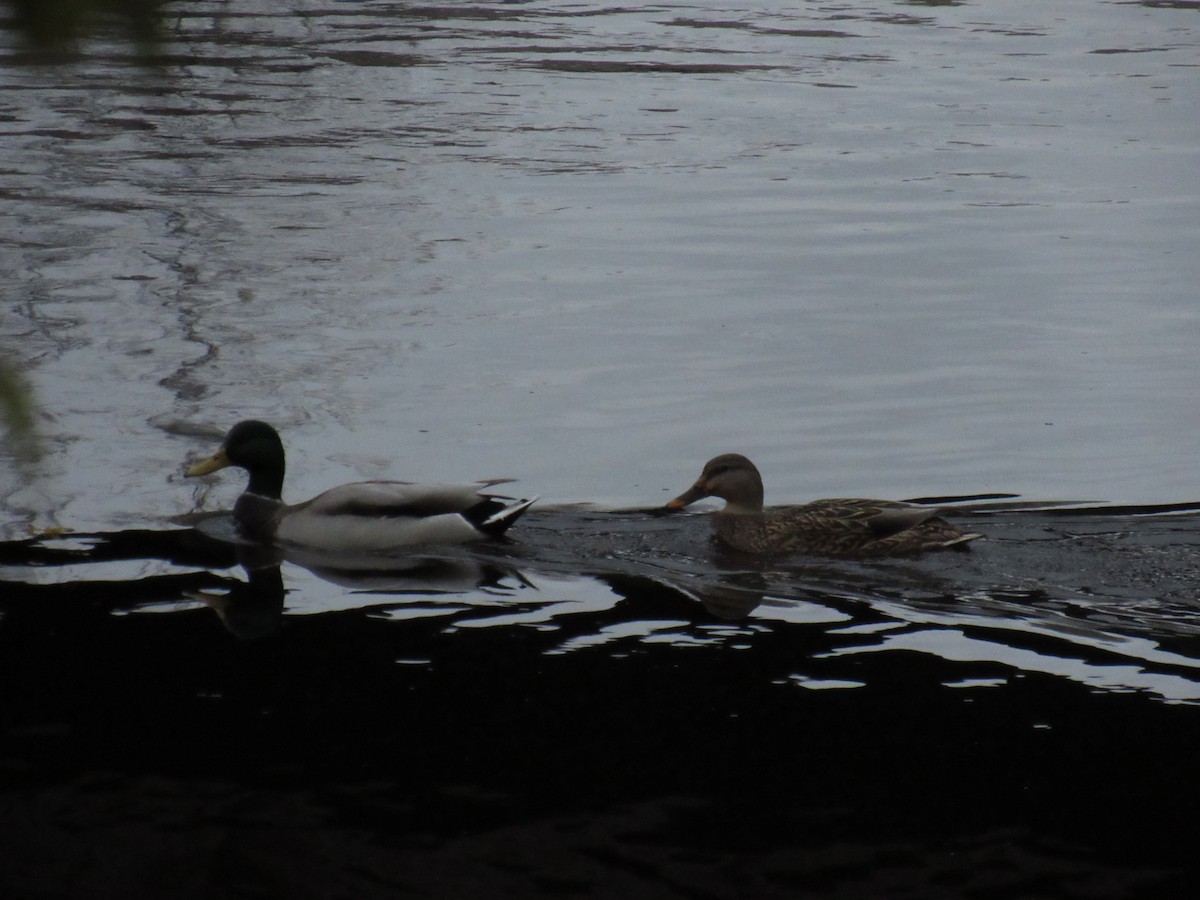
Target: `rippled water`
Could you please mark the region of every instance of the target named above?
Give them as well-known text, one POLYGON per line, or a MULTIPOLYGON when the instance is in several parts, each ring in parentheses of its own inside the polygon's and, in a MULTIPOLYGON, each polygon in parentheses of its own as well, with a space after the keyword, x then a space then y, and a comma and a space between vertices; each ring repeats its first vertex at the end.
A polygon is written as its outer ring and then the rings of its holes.
MULTIPOLYGON (((688 485, 711 454, 739 449, 761 464, 770 502, 849 494, 895 497, 1010 492, 1033 498, 1158 505, 1195 499, 1196 339, 1199 18, 1190 2, 729 4, 277 4, 174 2, 160 68, 142 68, 123 45, 94 40, 68 61, 40 66, 0 35, 0 267, 5 283, 0 354, 26 371, 41 407, 45 458, 33 467, 0 458, 0 635, 5 739, 0 769, 32 778, 48 819, 15 837, 47 850, 97 796, 137 794, 159 816, 158 776, 335 785, 331 793, 288 800, 371 834, 426 833, 473 791, 462 833, 486 834, 496 819, 573 835, 574 802, 644 818, 670 859, 638 886, 732 894, 736 883, 678 874, 681 859, 721 844, 672 805, 696 797, 758 836, 747 897, 851 883, 768 849, 773 839, 807 851, 852 834, 877 866, 901 841, 926 880, 984 854, 1024 889, 1077 897, 1118 858, 1138 885, 1185 859, 1162 827, 1124 856, 1101 833, 1190 787, 1165 764, 1196 738, 1198 537, 1193 516, 999 514, 971 521, 990 538, 969 554, 862 566, 802 560, 756 564, 713 549, 704 515, 660 519, 596 509, 659 504, 688 485), (277 570, 166 524, 176 514, 229 507, 241 480, 183 481, 182 463, 210 450, 230 423, 253 415, 277 423, 289 450, 288 500, 358 477, 461 480, 507 475, 544 500, 513 532, 516 543, 353 571, 343 561, 288 559, 277 570), (197 751, 186 737, 222 731, 292 760, 293 769, 197 751), (1088 786, 1134 768, 1137 800, 1098 809, 1088 786), (768 764, 748 774, 736 758, 750 738, 768 764), (348 744, 310 746, 309 721, 348 744), (144 747, 106 728, 129 717, 144 747), (906 795, 889 771, 917 772, 906 795), (554 816, 521 818, 541 802, 554 816)), ((589 849, 542 885, 601 884, 589 849)), ((601 866, 609 875, 649 864, 618 837, 622 865, 601 866)), ((515 876, 473 844, 491 885, 515 876)), ((448 872, 464 858, 434 841, 448 872)))
POLYGON ((0 867, 0 888, 62 896, 132 889, 164 868, 192 873, 182 896, 249 896, 270 889, 302 897, 360 888, 370 896, 469 896, 482 885, 517 896, 559 895, 564 884, 597 896, 704 896, 769 898, 881 891, 891 883, 926 896, 1167 897, 1192 881, 1194 830, 1162 810, 1197 800, 1190 756, 1200 729, 1200 651, 1195 594, 1200 568, 1195 515, 976 512, 972 521, 990 537, 970 552, 867 563, 746 559, 709 544, 707 519, 546 507, 526 514, 517 541, 369 560, 290 553, 283 559, 231 542, 225 518, 205 519, 200 528, 61 535, 0 544, 0 836, 15 851, 0 867), (140 848, 137 864, 118 865, 130 840, 140 848))
POLYGON ((164 476, 237 418, 260 415, 286 428, 297 496, 362 474, 436 479, 515 474, 545 498, 625 504, 657 499, 718 450, 741 449, 765 468, 770 496, 790 500, 852 492, 887 496, 1003 490, 1039 497, 1152 502, 1191 499, 1196 343, 1196 16, 1187 4, 1088 2, 1037 8, 1018 2, 769 6, 752 12, 716 3, 619 7, 534 2, 452 8, 378 4, 279 10, 272 4, 176 3, 162 71, 143 71, 121 50, 96 43, 74 64, 28 68, 11 51, 3 68, 5 354, 26 364, 45 411, 49 459, 30 485, 5 491, 9 510, 37 524, 97 527, 187 508, 193 498, 164 476))

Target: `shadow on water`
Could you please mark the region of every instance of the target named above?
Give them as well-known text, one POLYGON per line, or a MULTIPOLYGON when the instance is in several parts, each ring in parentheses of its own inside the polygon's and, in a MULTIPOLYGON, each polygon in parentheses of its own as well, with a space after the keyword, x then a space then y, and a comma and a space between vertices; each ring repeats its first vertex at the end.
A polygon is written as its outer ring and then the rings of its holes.
POLYGON ((990 538, 971 552, 862 564, 808 560, 755 561, 723 553, 710 542, 704 514, 659 518, 579 507, 530 512, 514 541, 381 562, 282 558, 187 529, 47 537, 0 545, 0 679, 3 863, 0 882, 12 896, 106 896, 169 881, 172 896, 461 896, 854 897, 920 888, 919 896, 1153 896, 1192 876, 1192 830, 1178 821, 1200 798, 1191 762, 1200 727, 1200 648, 1194 612, 1200 545, 1194 517, 991 510, 984 525, 990 538))

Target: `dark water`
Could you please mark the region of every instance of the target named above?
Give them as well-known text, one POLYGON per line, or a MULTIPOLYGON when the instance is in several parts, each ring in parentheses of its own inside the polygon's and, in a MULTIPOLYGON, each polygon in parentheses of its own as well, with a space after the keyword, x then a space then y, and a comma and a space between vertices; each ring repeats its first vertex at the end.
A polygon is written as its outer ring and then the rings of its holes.
POLYGON ((27 375, 39 405, 43 459, 30 466, 0 447, 0 897, 98 897, 1189 897, 1197 874, 1200 530, 1196 522, 1197 256, 1200 24, 1194 2, 870 2, 858 4, 304 3, 172 2, 160 68, 141 67, 127 46, 102 36, 46 67, 0 31, 0 357, 27 375), (288 500, 361 477, 447 482, 509 475, 542 500, 504 543, 379 561, 272 556, 224 543, 220 516, 191 531, 173 517, 228 508, 241 486, 236 477, 184 482, 180 471, 240 418, 277 423, 289 449, 288 500), (660 504, 690 483, 707 457, 736 449, 761 464, 770 503, 823 497, 1009 494, 1096 506, 962 512, 987 538, 967 553, 871 564, 746 560, 713 547, 704 515, 661 517, 613 509, 660 504))
POLYGON ((972 552, 866 564, 801 559, 766 564, 727 554, 709 542, 706 516, 649 517, 576 508, 530 512, 514 540, 362 568, 276 563, 191 530, 117 532, 5 543, 0 650, 2 885, 12 897, 174 896, 1155 897, 1178 895, 1196 876, 1189 810, 1200 798, 1193 753, 1200 734, 1200 635, 1195 602, 1200 546, 1194 515, 978 514, 971 523, 989 534, 972 552))

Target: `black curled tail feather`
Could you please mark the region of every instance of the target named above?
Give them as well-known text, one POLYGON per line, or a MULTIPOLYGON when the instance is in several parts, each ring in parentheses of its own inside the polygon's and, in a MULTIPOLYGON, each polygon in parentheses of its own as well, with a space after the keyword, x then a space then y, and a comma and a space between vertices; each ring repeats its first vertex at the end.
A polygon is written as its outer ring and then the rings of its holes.
POLYGON ((538 498, 525 499, 512 502, 507 498, 485 497, 479 502, 461 513, 476 529, 489 536, 501 536, 538 498))

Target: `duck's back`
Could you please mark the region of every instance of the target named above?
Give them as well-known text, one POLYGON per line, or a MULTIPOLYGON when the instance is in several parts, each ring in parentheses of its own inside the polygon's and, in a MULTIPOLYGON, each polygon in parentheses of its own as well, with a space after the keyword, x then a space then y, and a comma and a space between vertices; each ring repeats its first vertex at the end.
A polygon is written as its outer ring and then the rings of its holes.
POLYGON ((376 551, 417 544, 452 544, 477 539, 483 535, 479 523, 506 506, 501 499, 477 493, 481 488, 501 482, 483 482, 476 484, 417 484, 395 481, 368 481, 342 485, 331 489, 306 502, 286 509, 279 518, 276 537, 281 543, 327 550, 376 551))
POLYGON ((715 520, 717 535, 728 546, 744 552, 759 554, 803 553, 835 557, 860 558, 906 555, 958 546, 980 536, 959 531, 937 515, 936 510, 917 507, 899 502, 848 498, 818 500, 801 506, 770 507, 759 513, 717 513, 715 520))

